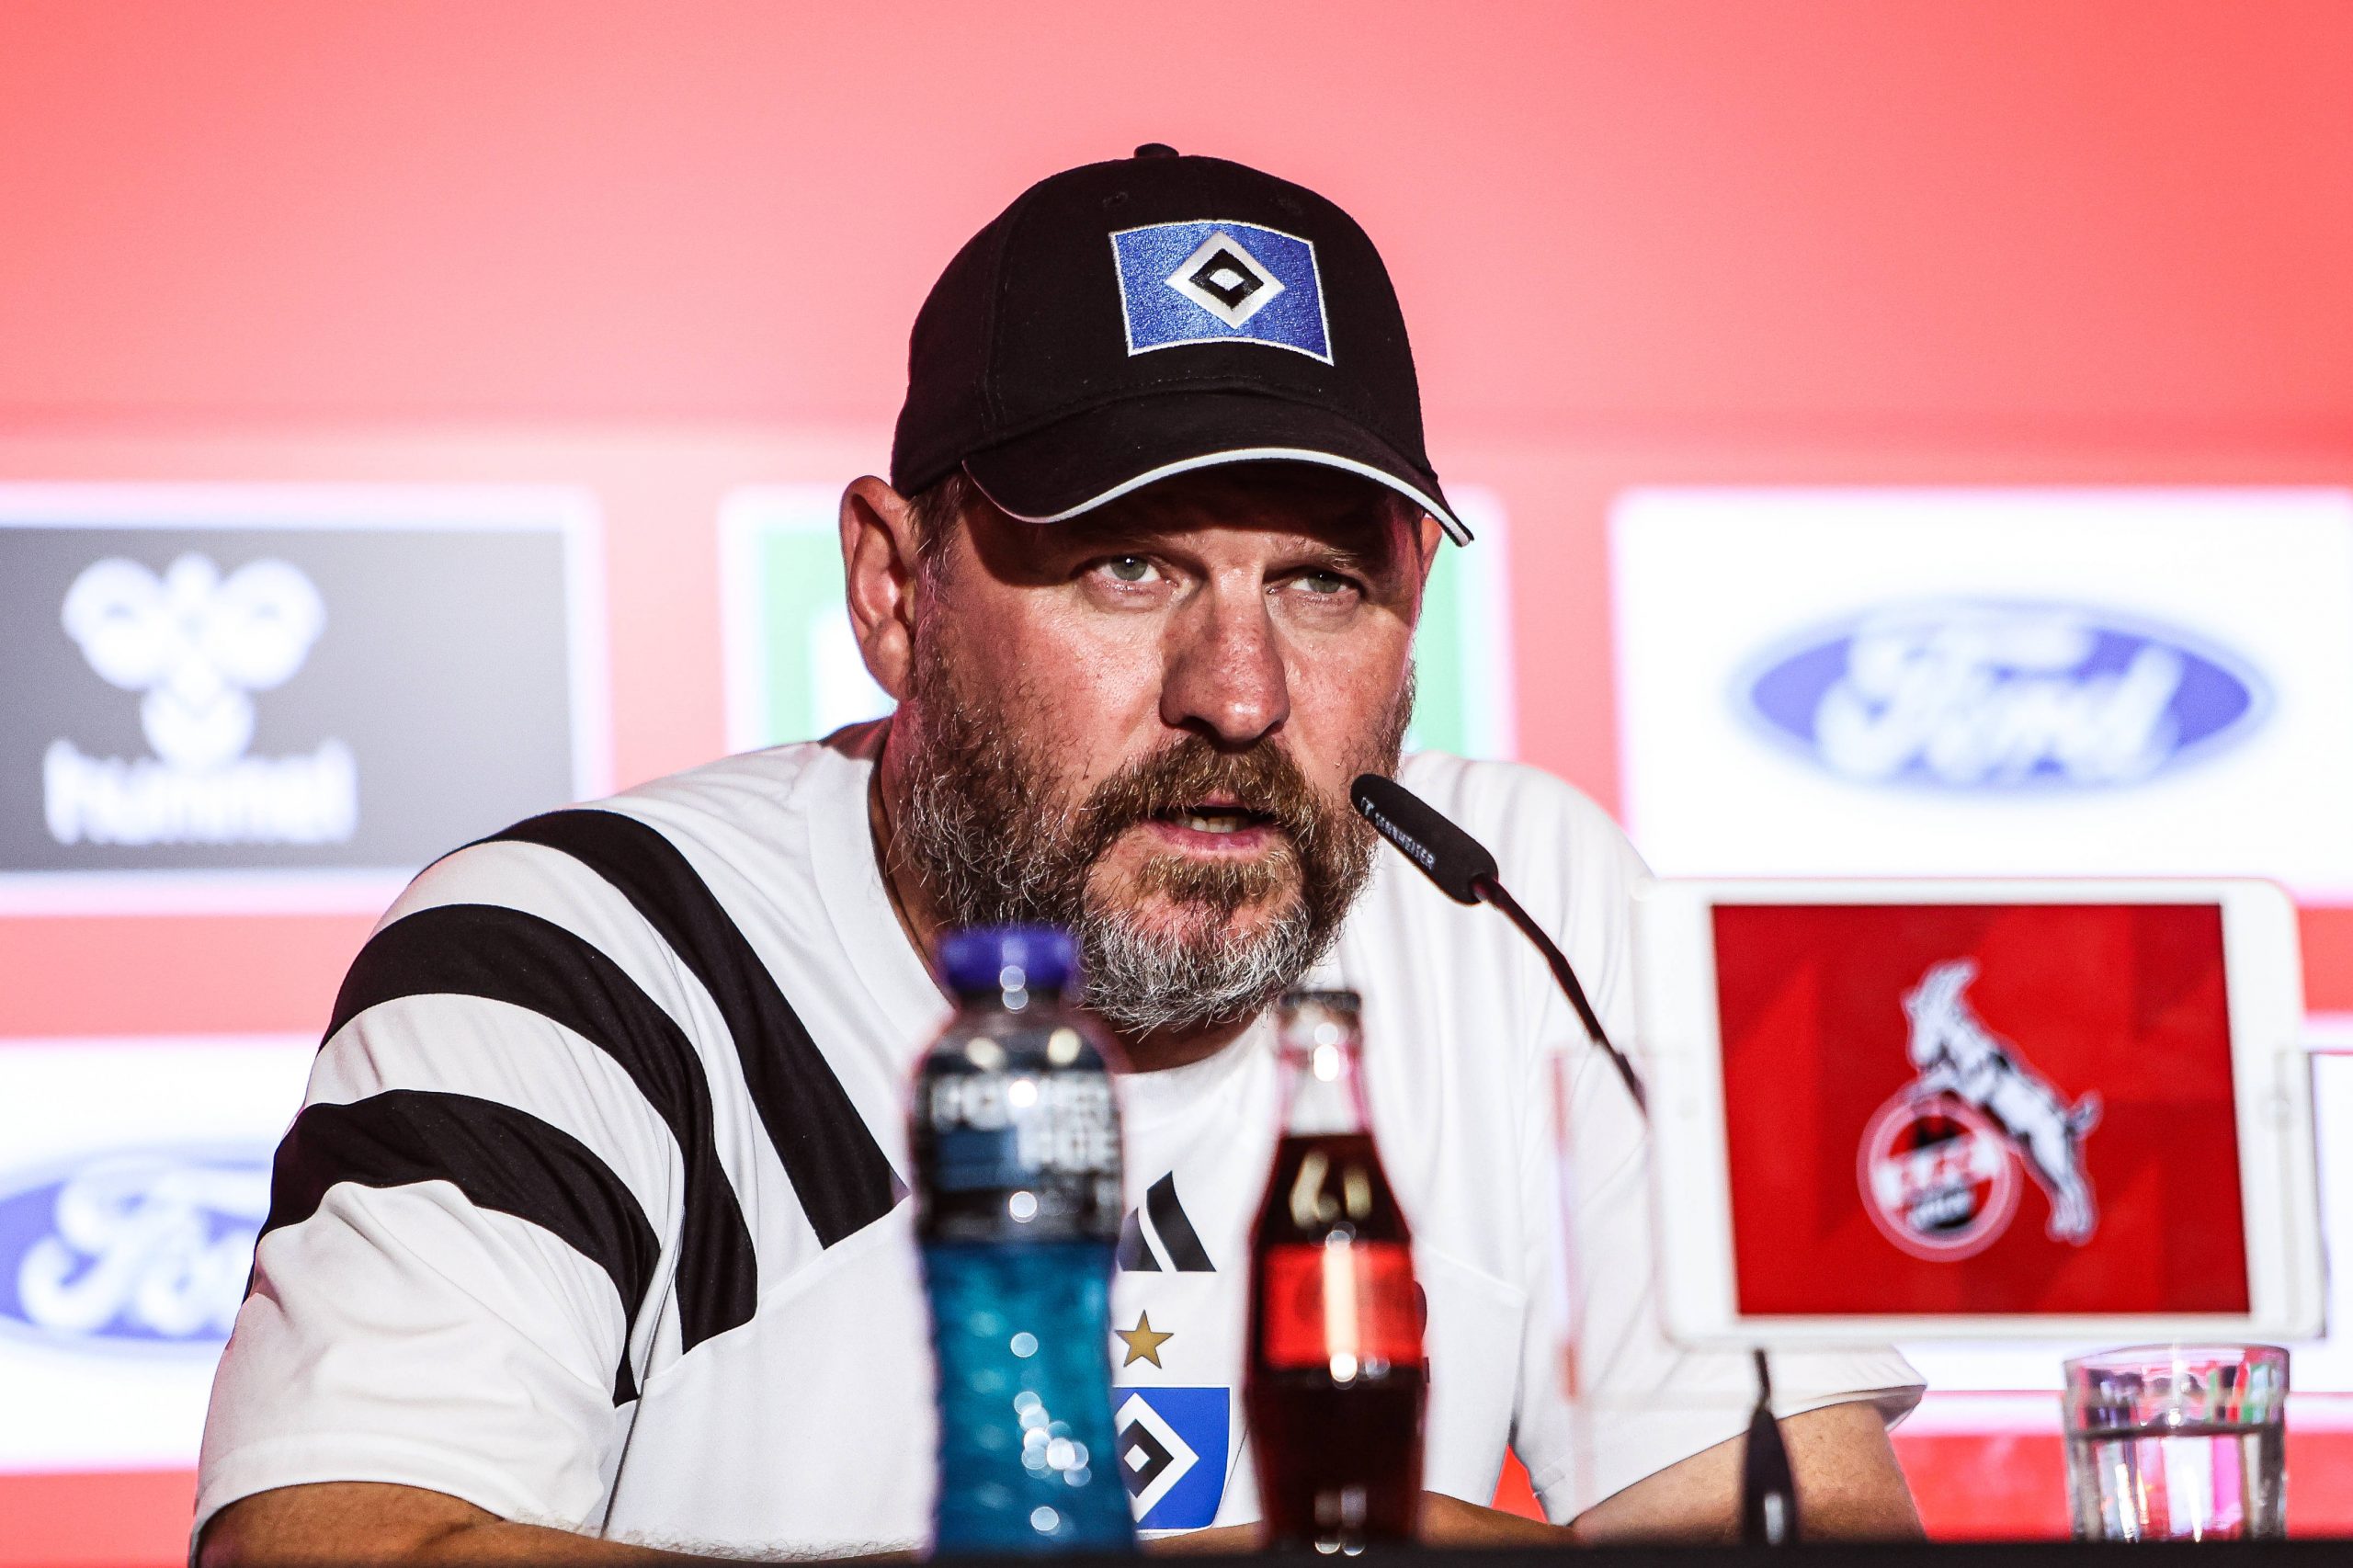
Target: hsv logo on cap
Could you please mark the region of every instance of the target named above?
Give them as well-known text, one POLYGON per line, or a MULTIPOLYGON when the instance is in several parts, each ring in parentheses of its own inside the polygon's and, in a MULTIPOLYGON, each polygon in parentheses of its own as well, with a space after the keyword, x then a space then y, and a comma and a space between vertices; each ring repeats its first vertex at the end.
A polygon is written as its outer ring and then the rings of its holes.
POLYGON ((1180 345, 1241 341, 1290 349, 1327 363, 1333 362, 1313 244, 1274 230, 1235 222, 1205 221, 1156 224, 1111 234, 1130 356, 1180 345))

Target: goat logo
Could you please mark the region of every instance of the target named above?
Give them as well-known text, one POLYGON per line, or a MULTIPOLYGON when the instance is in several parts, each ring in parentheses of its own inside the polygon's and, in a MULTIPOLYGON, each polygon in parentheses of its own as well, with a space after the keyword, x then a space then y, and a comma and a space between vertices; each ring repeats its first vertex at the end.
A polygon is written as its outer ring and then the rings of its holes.
POLYGON ((2084 1141, 2099 1119, 2099 1096, 2088 1094, 2071 1105, 2022 1059, 2014 1044, 1989 1031, 1965 997, 1979 971, 1974 960, 1962 959, 1936 963, 1902 999, 1909 1028, 1908 1056, 1918 1075, 1876 1113, 1866 1131, 1859 1165, 1867 1211, 1893 1243, 1915 1256, 1950 1260, 1984 1250, 2005 1230, 2016 1210, 2021 1165, 2050 1200, 2046 1233, 2053 1240, 2082 1246, 2097 1231, 2097 1208, 2084 1158, 2084 1141))

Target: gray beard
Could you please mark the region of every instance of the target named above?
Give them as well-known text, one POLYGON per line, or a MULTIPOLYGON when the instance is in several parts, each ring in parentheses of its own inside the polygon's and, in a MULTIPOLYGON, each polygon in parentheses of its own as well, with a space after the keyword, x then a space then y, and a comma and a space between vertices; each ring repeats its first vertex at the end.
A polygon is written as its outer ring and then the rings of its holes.
MULTIPOLYGON (((1107 781, 1074 812, 1055 809, 1054 771, 1026 757, 1009 737, 1011 729, 958 700, 934 660, 918 669, 915 701, 893 718, 890 744, 904 746, 905 799, 897 803, 891 850, 894 866, 913 872, 947 926, 1050 923, 1072 933, 1083 963, 1082 1003, 1123 1037, 1183 1036, 1249 1019, 1324 956, 1370 874, 1374 843, 1354 812, 1309 807, 1294 769, 1289 773, 1287 829, 1300 885, 1274 918, 1246 935, 1231 928, 1235 910, 1269 893, 1280 875, 1280 859, 1229 871, 1185 872, 1156 880, 1188 916, 1216 915, 1147 927, 1132 911, 1091 895, 1090 874, 1097 856, 1134 819, 1102 804, 1120 780, 1107 781)), ((1358 769, 1393 773, 1413 694, 1410 677, 1388 722, 1358 769)), ((1290 768, 1271 756, 1257 764, 1261 773, 1290 768)), ((1219 764, 1199 754, 1196 771, 1219 764)))

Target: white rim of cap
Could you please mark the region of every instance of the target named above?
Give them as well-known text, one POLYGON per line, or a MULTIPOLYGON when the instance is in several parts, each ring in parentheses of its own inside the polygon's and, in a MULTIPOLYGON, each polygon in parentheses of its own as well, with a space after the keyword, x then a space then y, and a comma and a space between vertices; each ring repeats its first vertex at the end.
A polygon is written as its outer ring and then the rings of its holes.
POLYGON ((1247 461, 1279 460, 1302 462, 1349 472, 1373 481, 1420 506, 1459 546, 1471 543, 1474 537, 1470 529, 1433 498, 1386 472, 1368 464, 1309 449, 1277 447, 1253 447, 1210 453, 1160 466, 1130 478, 1074 506, 1051 514, 1029 514, 1006 506, 963 464, 965 474, 992 504, 1017 520, 1035 524, 1050 524, 1073 518, 1149 484, 1180 473, 1247 461))

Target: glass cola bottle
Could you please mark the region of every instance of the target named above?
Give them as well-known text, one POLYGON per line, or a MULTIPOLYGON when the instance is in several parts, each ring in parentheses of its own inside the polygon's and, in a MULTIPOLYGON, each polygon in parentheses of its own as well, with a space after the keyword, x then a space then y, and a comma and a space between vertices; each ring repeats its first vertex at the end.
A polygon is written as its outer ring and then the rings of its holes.
POLYGON ((1249 1355, 1244 1393, 1268 1547, 1345 1552, 1414 1539, 1420 1506, 1427 1374, 1409 1229, 1375 1148, 1360 1085, 1360 999, 1349 991, 1294 991, 1281 1000, 1277 1035, 1285 1119, 1252 1240, 1249 1355))

